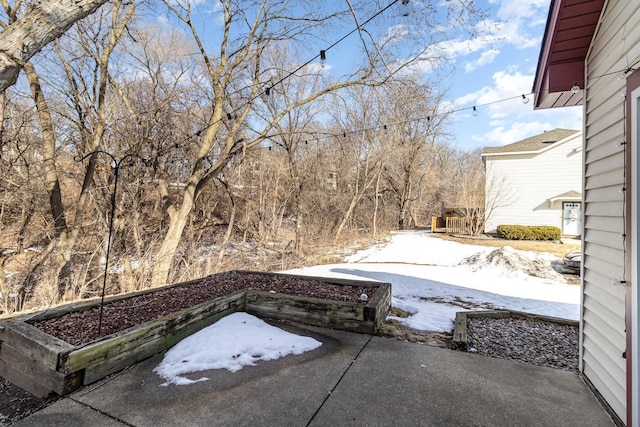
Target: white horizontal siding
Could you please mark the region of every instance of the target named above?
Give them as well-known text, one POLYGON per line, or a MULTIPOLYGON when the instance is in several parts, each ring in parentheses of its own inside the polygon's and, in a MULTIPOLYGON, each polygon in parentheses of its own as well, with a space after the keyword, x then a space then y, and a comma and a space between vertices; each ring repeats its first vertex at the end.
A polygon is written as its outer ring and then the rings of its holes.
POLYGON ((550 203, 549 199, 569 191, 580 191, 582 178, 582 136, 580 134, 560 144, 556 143, 540 153, 530 154, 489 155, 485 157, 487 176, 487 206, 488 216, 484 231, 494 234, 498 225, 506 224, 515 225, 550 225, 562 229, 562 201, 550 203), (503 198, 493 210, 489 205, 499 197, 503 198))
POLYGON ((582 367, 584 373, 621 419, 626 421, 626 362, 622 355, 626 346, 625 323, 625 287, 615 283, 622 278, 625 272, 624 225, 624 195, 619 191, 624 185, 624 148, 618 144, 625 139, 624 100, 625 80, 618 77, 625 75, 616 72, 627 69, 640 58, 640 9, 636 1, 607 1, 587 61, 587 83, 585 93, 585 116, 584 241, 583 309, 581 347, 582 367))

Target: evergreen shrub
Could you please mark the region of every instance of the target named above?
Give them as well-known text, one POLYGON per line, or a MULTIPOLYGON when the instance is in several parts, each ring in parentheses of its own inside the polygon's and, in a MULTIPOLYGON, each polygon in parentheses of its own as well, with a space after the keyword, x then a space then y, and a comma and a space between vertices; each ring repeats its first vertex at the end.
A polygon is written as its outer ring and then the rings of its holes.
POLYGON ((561 237, 561 232, 560 228, 553 226, 533 226, 511 225, 499 225, 497 228, 497 233, 500 238, 512 240, 559 240, 561 237))

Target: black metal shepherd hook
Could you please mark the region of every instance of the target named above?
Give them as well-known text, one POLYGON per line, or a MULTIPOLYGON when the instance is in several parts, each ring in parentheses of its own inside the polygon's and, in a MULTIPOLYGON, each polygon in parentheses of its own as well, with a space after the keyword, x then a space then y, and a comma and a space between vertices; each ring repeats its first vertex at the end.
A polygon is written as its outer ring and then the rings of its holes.
POLYGON ((116 197, 120 167, 125 160, 131 158, 136 157, 146 163, 148 161, 136 154, 128 154, 119 159, 118 159, 110 153, 103 150, 97 150, 87 154, 79 159, 75 158, 75 161, 82 162, 89 157, 98 154, 104 154, 110 157, 112 161, 112 170, 114 174, 114 184, 111 196, 110 216, 109 221, 107 246, 102 288, 98 330, 98 337, 100 336, 103 316, 103 310, 109 264, 110 251, 114 219, 115 215, 116 197))

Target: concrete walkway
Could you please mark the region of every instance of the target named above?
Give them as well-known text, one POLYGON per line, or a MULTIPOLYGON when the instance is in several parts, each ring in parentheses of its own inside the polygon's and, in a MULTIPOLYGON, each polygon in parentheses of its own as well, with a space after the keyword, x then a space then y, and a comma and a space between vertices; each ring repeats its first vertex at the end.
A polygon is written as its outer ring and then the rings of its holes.
POLYGON ((303 354, 244 368, 236 373, 220 370, 195 373, 189 377, 195 379, 205 376, 211 380, 184 386, 161 386, 163 380, 151 371, 162 360, 163 354, 157 355, 122 372, 82 390, 15 424, 19 426, 271 426, 485 426, 612 426, 612 421, 577 374, 554 369, 534 366, 384 338, 305 326, 277 324, 284 329, 315 338, 323 343, 319 349, 303 354))

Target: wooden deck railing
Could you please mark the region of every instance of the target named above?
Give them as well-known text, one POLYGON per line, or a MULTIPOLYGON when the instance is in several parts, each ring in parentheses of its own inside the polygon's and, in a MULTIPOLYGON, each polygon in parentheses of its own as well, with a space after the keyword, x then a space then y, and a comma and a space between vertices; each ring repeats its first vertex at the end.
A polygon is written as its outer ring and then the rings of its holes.
POLYGON ((432 233, 444 233, 467 234, 471 234, 471 218, 451 217, 432 217, 432 233))

